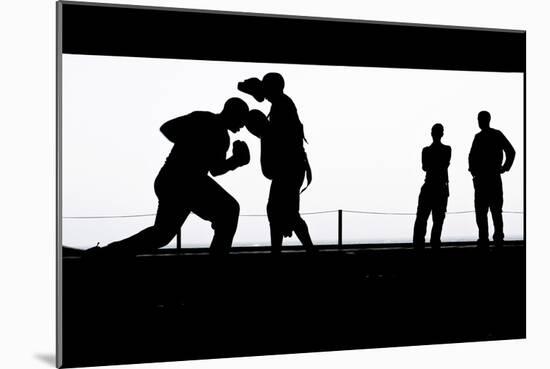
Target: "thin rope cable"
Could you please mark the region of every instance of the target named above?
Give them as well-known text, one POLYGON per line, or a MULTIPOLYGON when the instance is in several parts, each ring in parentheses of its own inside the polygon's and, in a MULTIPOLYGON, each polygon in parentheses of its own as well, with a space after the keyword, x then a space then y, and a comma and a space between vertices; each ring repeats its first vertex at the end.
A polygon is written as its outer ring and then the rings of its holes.
MULTIPOLYGON (((315 215, 322 214, 335 213, 339 211, 337 210, 326 210, 326 211, 306 212, 300 212, 300 215, 315 215)), ((244 217, 265 217, 268 215, 266 214, 242 214, 239 216, 244 217)))
MULTIPOLYGON (((90 216, 68 216, 62 218, 64 219, 101 219, 124 218, 129 218, 144 217, 155 216, 157 213, 147 213, 145 214, 121 215, 112 215, 90 216)), ((327 211, 305 212, 299 213, 302 215, 313 215, 322 214, 335 213, 339 210, 325 210, 327 211)), ((241 214, 240 217, 266 217, 268 214, 241 214)))
MULTIPOLYGON (((388 215, 407 216, 411 216, 416 215, 416 213, 404 212, 385 212, 367 211, 347 210, 343 210, 344 213, 360 214, 375 215, 388 215)), ((475 213, 475 210, 466 210, 464 211, 450 211, 446 212, 447 215, 470 214, 475 213)), ((520 211, 502 211, 502 213, 509 214, 524 214, 520 211)))
MULTIPOLYGON (((105 219, 128 218, 150 217, 156 215, 156 213, 147 213, 143 214, 119 215, 82 216, 66 216, 62 219, 105 219)), ((412 216, 417 214, 416 213, 408 212, 390 212, 370 211, 348 210, 342 210, 343 213, 357 214, 376 215, 412 216)), ((326 211, 306 212, 301 212, 300 215, 313 215, 335 213, 339 210, 324 210, 326 211)), ((449 215, 466 214, 471 214, 475 213, 475 210, 467 210, 463 211, 449 211, 445 214, 449 215)), ((240 217, 266 217, 268 214, 241 214, 240 217)), ((506 214, 525 214, 521 211, 502 211, 506 214)))
POLYGON ((68 216, 62 218, 64 219, 104 219, 125 218, 132 218, 145 217, 154 216, 157 214, 155 213, 147 213, 149 214, 145 214, 123 215, 111 215, 89 216, 68 216))

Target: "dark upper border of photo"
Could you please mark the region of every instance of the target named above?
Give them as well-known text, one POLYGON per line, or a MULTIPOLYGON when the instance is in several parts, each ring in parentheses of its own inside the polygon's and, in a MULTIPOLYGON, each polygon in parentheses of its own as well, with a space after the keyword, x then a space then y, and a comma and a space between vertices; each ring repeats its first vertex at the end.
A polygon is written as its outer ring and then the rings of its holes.
POLYGON ((62 53, 69 54, 229 61, 343 66, 505 72, 526 72, 526 31, 369 21, 342 19, 169 8, 128 5, 89 3, 62 1, 63 30, 62 53))

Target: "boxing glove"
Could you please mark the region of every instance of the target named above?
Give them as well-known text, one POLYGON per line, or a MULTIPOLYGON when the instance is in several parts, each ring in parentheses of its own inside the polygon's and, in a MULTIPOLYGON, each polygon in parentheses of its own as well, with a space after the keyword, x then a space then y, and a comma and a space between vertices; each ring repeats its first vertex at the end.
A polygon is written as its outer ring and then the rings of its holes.
POLYGON ((249 149, 246 143, 238 140, 233 143, 232 154, 233 152, 233 157, 237 166, 243 166, 249 163, 250 161, 250 154, 249 149))
POLYGON ((258 102, 262 102, 264 99, 262 82, 257 78, 250 78, 246 80, 238 83, 237 87, 240 91, 250 95, 254 97, 258 102))

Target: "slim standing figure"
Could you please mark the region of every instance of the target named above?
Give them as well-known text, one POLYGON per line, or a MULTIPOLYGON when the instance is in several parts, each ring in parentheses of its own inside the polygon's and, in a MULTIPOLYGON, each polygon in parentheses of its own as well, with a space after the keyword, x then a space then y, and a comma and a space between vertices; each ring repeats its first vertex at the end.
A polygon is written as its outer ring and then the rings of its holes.
POLYGON ((487 247, 489 242, 488 233, 488 220, 487 215, 489 208, 492 215, 494 227, 493 239, 496 246, 502 246, 504 238, 502 213, 503 201, 503 192, 501 174, 510 170, 515 158, 515 150, 503 133, 489 126, 491 115, 486 110, 478 113, 478 123, 481 130, 475 137, 469 155, 469 170, 472 174, 475 194, 474 205, 475 203, 476 220, 479 231, 478 247, 487 247), (506 157, 503 165, 503 153, 506 157))
POLYGON ((448 181, 448 169, 451 157, 451 147, 441 143, 444 132, 444 127, 439 122, 432 127, 431 132, 433 143, 422 150, 422 168, 426 173, 425 181, 421 189, 419 197, 416 219, 414 227, 413 244, 415 248, 420 249, 424 248, 427 223, 428 218, 431 212, 433 222, 430 241, 431 246, 435 249, 440 247, 441 243, 441 236, 443 224, 445 218, 449 192, 448 181))
POLYGON ((306 223, 299 213, 301 187, 305 179, 311 183, 311 170, 303 144, 305 140, 302 123, 299 118, 295 104, 283 91, 284 87, 284 79, 279 73, 268 73, 260 80, 253 78, 239 83, 239 89, 254 96, 259 101, 268 100, 271 104, 270 112, 267 118, 259 111, 251 111, 250 117, 247 123, 247 128, 254 134, 261 139, 262 151, 261 156, 262 170, 265 176, 271 180, 271 184, 267 208, 268 219, 270 223, 271 242, 273 253, 280 253, 282 245, 283 237, 290 237, 294 232, 307 251, 315 251, 306 223))

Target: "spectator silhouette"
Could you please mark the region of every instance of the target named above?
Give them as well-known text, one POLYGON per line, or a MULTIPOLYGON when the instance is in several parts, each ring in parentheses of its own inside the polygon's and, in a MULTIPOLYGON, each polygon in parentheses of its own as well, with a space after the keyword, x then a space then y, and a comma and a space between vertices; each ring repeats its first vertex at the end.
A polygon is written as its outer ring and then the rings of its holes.
POLYGON ((487 215, 489 208, 492 215, 494 227, 493 239, 496 246, 501 246, 504 238, 502 213, 503 197, 501 174, 510 170, 515 157, 515 150, 503 133, 489 126, 491 115, 486 110, 478 113, 478 120, 480 131, 475 137, 469 155, 469 170, 472 174, 475 193, 475 202, 476 220, 479 231, 478 246, 483 247, 488 247, 488 220, 487 215), (504 152, 506 161, 502 164, 504 152))
POLYGON ((433 143, 422 150, 422 169, 426 172, 425 181, 421 189, 419 197, 413 237, 413 244, 415 248, 420 249, 424 248, 427 223, 428 218, 431 212, 433 222, 430 241, 431 246, 435 249, 440 247, 441 243, 441 236, 442 228, 445 217, 448 198, 449 194, 448 179, 448 169, 451 157, 451 147, 440 143, 444 133, 444 127, 439 123, 432 126, 431 133, 433 143))
POLYGON ((272 104, 268 117, 258 110, 252 110, 249 114, 246 125, 250 132, 261 139, 261 159, 262 171, 265 177, 272 180, 267 207, 268 218, 270 225, 271 242, 273 253, 280 253, 282 246, 283 237, 290 237, 294 232, 304 247, 310 252, 315 251, 306 222, 302 218, 299 211, 301 188, 306 176, 309 185, 311 181, 311 170, 303 144, 305 140, 303 126, 300 120, 294 103, 284 92, 284 79, 279 73, 267 73, 261 81, 255 77, 237 84, 240 90, 253 96, 259 101, 266 99, 272 104))
POLYGON ((130 253, 147 252, 167 245, 175 236, 191 212, 212 223, 214 234, 210 247, 211 253, 222 254, 229 251, 238 223, 239 203, 207 174, 218 176, 247 164, 251 160, 247 145, 241 141, 234 141, 231 158, 225 158, 230 144, 228 131, 237 132, 244 126, 244 119, 249 110, 247 104, 239 98, 230 98, 225 104, 221 113, 215 114, 210 112, 198 111, 173 119, 163 124, 160 129, 164 136, 175 144, 155 180, 154 187, 158 200, 158 207, 154 225, 126 239, 112 243, 101 249, 97 248, 89 249, 90 253, 130 253))

